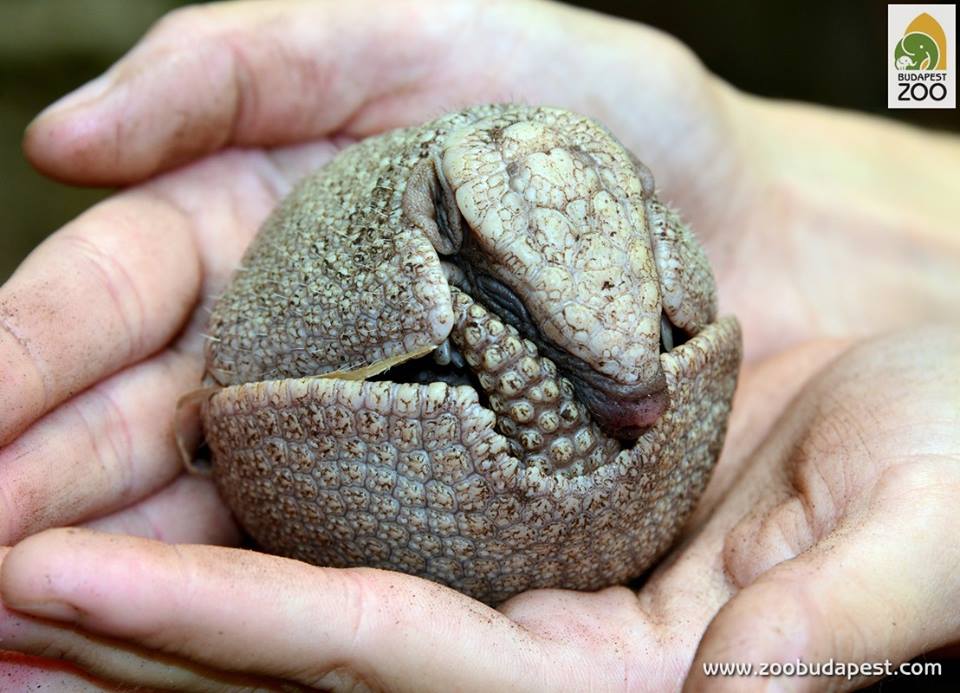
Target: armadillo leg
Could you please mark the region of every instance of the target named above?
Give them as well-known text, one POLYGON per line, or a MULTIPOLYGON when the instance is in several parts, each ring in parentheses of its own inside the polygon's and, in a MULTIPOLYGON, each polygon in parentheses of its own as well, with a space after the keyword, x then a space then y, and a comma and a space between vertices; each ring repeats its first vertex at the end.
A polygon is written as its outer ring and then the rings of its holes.
POLYGON ((558 472, 567 476, 584 475, 612 460, 619 450, 617 442, 606 437, 590 417, 586 408, 578 402, 571 384, 559 375, 553 361, 539 354, 535 344, 521 337, 515 328, 505 323, 465 293, 451 287, 455 323, 450 338, 474 371, 492 409, 497 415, 497 427, 510 442, 512 452, 528 466, 537 467, 545 476, 558 472))

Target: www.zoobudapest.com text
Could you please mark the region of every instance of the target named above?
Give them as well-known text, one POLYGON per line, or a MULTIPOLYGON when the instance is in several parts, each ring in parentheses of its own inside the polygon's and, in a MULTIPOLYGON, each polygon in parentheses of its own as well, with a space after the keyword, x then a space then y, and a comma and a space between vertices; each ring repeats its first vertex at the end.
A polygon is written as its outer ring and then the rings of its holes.
POLYGON ((708 677, 723 676, 752 676, 767 677, 822 676, 845 677, 848 681, 860 676, 892 676, 896 675, 913 676, 939 676, 942 672, 942 664, 938 662, 906 662, 896 665, 889 660, 873 662, 847 662, 830 659, 824 662, 807 662, 800 660, 792 662, 763 662, 759 663, 735 662, 703 662, 703 673, 708 677))

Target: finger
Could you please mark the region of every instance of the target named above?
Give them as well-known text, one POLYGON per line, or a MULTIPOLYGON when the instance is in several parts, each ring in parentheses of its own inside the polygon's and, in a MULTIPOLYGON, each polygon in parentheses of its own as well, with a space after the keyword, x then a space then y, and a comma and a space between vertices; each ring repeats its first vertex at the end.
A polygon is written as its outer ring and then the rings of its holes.
MULTIPOLYGON (((44 172, 68 180, 96 184, 143 179, 158 171, 231 144, 281 144, 315 138, 342 128, 374 90, 385 95, 414 86, 436 54, 453 55, 454 36, 423 26, 427 9, 387 3, 373 7, 371 3, 251 2, 232 3, 175 11, 159 23, 129 55, 98 80, 44 112, 28 129, 24 144, 28 156, 44 172), (383 45, 406 46, 403 51, 382 51, 383 45)), ((471 15, 467 7, 447 8, 435 3, 439 25, 451 14, 471 15)))
POLYGON ((130 183, 231 144, 272 146, 341 133, 356 138, 430 118, 475 103, 514 101, 562 105, 601 119, 663 177, 662 183, 691 199, 688 210, 721 179, 729 187, 732 148, 727 125, 714 116, 718 108, 717 90, 691 52, 670 37, 634 24, 556 4, 528 2, 482 4, 435 2, 255 2, 208 5, 175 12, 160 22, 139 45, 102 78, 43 113, 27 130, 24 147, 33 164, 49 175, 84 184, 130 183), (488 48, 482 51, 463 50, 463 37, 488 48), (665 162, 673 162, 677 173, 672 180, 665 162), (566 58, 571 44, 576 45, 576 60, 566 58), (696 181, 688 176, 691 168, 700 170, 696 181))
POLYGON ((51 530, 27 539, 11 551, 3 565, 0 583, 4 604, 28 614, 72 623, 82 629, 121 638, 214 668, 265 674, 323 688, 368 685, 396 690, 525 689, 573 672, 561 661, 545 667, 545 655, 538 642, 499 613, 450 590, 413 577, 381 571, 320 569, 289 560, 239 550, 184 545, 174 546, 128 537, 102 535, 84 530, 51 530))
POLYGON ((0 629, 7 647, 16 649, 11 652, 0 652, 0 674, 9 691, 46 690, 92 693, 142 691, 190 691, 194 693, 226 693, 272 691, 291 693, 305 689, 293 684, 261 677, 244 676, 212 670, 122 643, 81 633, 73 629, 23 617, 3 609, 0 613, 0 629))
POLYGON ((83 392, 41 419, 11 444, 0 450, 0 542, 8 543, 50 526, 71 524, 121 509, 168 484, 181 472, 182 464, 176 445, 173 421, 177 398, 199 384, 202 367, 196 354, 171 351, 127 369, 83 392))
MULTIPOLYGON (((0 675, 7 690, 65 690, 81 692, 126 691, 135 685, 137 690, 184 690, 215 693, 230 691, 299 690, 292 685, 260 678, 243 677, 202 667, 125 643, 80 632, 73 627, 23 616, 0 605, 0 640, 5 648, 0 653, 0 675)), ((0 561, 9 552, 9 548, 0 548, 0 561)))
POLYGON ((42 243, 0 290, 0 364, 0 445, 10 440, 41 415, 101 378, 160 349, 182 327, 197 298, 200 285, 201 268, 189 221, 174 207, 142 192, 133 191, 116 196, 92 209, 42 243))
POLYGON ((0 651, 0 677, 8 691, 52 690, 73 693, 129 693, 133 691, 189 691, 193 693, 251 693, 272 692, 295 693, 306 689, 291 683, 260 677, 243 676, 211 670, 117 642, 80 633, 72 629, 18 616, 5 610, 0 612, 0 632, 7 632, 4 643, 14 650, 0 651))
POLYGON ((167 201, 185 214, 189 220, 203 273, 202 296, 208 301, 219 294, 238 265, 242 254, 267 216, 302 176, 324 165, 350 140, 342 138, 335 141, 323 141, 273 150, 266 152, 258 150, 227 150, 144 184, 142 188, 151 195, 167 201))
POLYGON ((232 546, 239 543, 241 534, 230 512, 221 499, 213 483, 207 479, 182 473, 170 484, 154 494, 112 514, 84 523, 85 527, 104 532, 136 536, 171 543, 194 543, 232 546))

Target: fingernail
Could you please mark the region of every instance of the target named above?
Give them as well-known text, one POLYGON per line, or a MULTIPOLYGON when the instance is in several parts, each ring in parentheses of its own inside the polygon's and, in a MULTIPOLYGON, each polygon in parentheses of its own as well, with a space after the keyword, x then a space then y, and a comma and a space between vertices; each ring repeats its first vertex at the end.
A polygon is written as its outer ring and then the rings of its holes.
POLYGON ((48 601, 40 601, 16 604, 5 601, 5 606, 13 610, 32 616, 53 620, 71 622, 77 622, 81 613, 73 606, 63 602, 54 600, 48 601))
POLYGON ((106 73, 62 97, 46 108, 36 118, 40 118, 55 111, 60 111, 86 105, 96 100, 105 92, 112 81, 106 73))

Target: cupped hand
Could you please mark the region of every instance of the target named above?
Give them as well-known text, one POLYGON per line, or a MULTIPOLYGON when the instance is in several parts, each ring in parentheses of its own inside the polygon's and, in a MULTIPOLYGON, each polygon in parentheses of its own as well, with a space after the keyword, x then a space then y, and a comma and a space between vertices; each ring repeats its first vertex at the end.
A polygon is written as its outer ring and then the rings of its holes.
MULTIPOLYGON (((698 229, 714 262, 724 309, 742 319, 748 356, 766 379, 754 386, 760 392, 790 375, 800 388, 802 369, 782 367, 805 342, 825 337, 857 337, 946 313, 957 302, 960 249, 948 230, 948 176, 933 176, 916 158, 959 145, 883 125, 748 99, 709 75, 683 46, 654 30, 556 5, 528 2, 251 2, 193 8, 171 15, 101 79, 48 110, 30 127, 25 140, 26 153, 40 170, 73 183, 132 185, 60 230, 34 252, 0 292, 0 398, 6 414, 0 421, 0 532, 8 543, 53 525, 83 523, 177 542, 232 543, 237 531, 209 484, 182 475, 172 432, 175 400, 199 382, 204 308, 219 293, 261 220, 295 180, 351 141, 396 126, 415 123, 471 102, 515 100, 564 106, 601 119, 656 173, 660 190, 698 229), (907 175, 931 202, 891 209, 875 200, 890 166, 907 175)), ((622 588, 597 595, 542 593, 520 597, 503 609, 513 617, 541 599, 575 631, 625 620, 620 607, 634 596, 622 588)), ((789 399, 781 387, 777 406, 755 407, 738 442, 734 431, 698 518, 704 520, 748 465, 761 467, 752 451, 789 399)), ((650 657, 679 682, 699 633, 732 591, 704 606, 693 600, 702 618, 640 610, 654 624, 681 621, 691 626, 676 654, 662 655, 674 633, 649 630, 625 662, 650 657)), ((447 609, 469 632, 478 621, 521 632, 493 612, 409 578, 365 572, 358 588, 363 600, 387 579, 412 600, 432 595, 463 607, 447 609)), ((105 551, 92 536, 60 557, 92 566, 105 554, 133 558, 176 550, 133 543, 105 551)), ((180 548, 188 575, 198 561, 196 583, 210 587, 239 553, 180 548)), ((451 626, 434 628, 422 611, 397 624, 435 641, 451 626)), ((257 556, 252 570, 302 570, 326 581, 327 572, 257 556)), ((687 594, 680 580, 661 582, 687 563, 676 559, 647 587, 687 594)), ((138 582, 147 600, 178 560, 154 562, 156 581, 138 582)), ((352 615, 364 618, 383 601, 373 597, 352 615)), ((523 642, 529 657, 558 655, 523 642)), ((499 648, 500 630, 480 645, 499 648)), ((146 647, 177 649, 158 638, 146 647)), ((62 535, 33 539, 35 547, 62 535)), ((134 631, 112 633, 136 641, 134 631)), ((184 650, 186 660, 205 661, 184 650)))
MULTIPOLYGON (((0 630, 5 645, 28 651, 55 652, 110 681, 197 691, 298 685, 334 690, 448 691, 453 690, 673 690, 685 681, 688 690, 758 690, 770 684, 768 677, 707 678, 704 667, 712 663, 885 662, 892 665, 960 637, 957 526, 960 510, 954 499, 960 489, 960 329, 930 326, 920 333, 902 333, 849 348, 832 342, 793 351, 746 375, 734 416, 727 456, 750 456, 739 481, 706 522, 635 592, 620 586, 590 594, 542 589, 521 594, 494 610, 448 589, 414 577, 370 569, 329 569, 236 549, 164 543, 74 529, 48 531, 25 540, 4 556, 0 590, 5 606, 43 621, 8 613, 0 630), (769 421, 770 401, 790 404, 782 417, 769 421)), ((865 676, 849 679, 793 678, 795 690, 846 689, 863 683, 865 676)))

